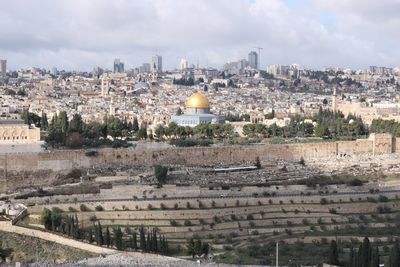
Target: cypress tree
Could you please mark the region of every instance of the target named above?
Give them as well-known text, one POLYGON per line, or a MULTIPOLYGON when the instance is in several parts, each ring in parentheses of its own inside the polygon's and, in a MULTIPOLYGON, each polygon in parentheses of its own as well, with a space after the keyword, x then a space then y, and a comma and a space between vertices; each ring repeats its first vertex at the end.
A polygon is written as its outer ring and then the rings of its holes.
POLYGON ((104 238, 104 243, 108 248, 111 244, 111 237, 110 232, 108 227, 107 226, 104 238))
POLYGON ((152 238, 150 233, 148 230, 146 244, 146 249, 144 250, 148 251, 151 251, 152 245, 152 238))
POLYGON ((132 246, 131 248, 135 250, 137 249, 137 235, 135 231, 134 231, 132 235, 132 246))
POLYGON ((396 242, 393 246, 391 250, 390 256, 389 259, 389 267, 400 267, 400 257, 399 244, 397 240, 396 242))
POLYGON ((361 259, 362 257, 361 263, 361 267, 370 267, 371 263, 371 248, 369 240, 366 236, 363 241, 362 248, 361 259))
POLYGON ((137 119, 135 116, 132 127, 133 132, 137 132, 139 129, 139 124, 137 119))
POLYGON ((97 243, 95 244, 99 244, 99 239, 98 228, 96 224, 93 225, 94 241, 97 243))
POLYGON ((362 263, 363 261, 362 256, 362 252, 363 248, 362 244, 360 244, 357 254, 356 260, 356 264, 355 267, 362 267, 362 263))
POLYGON ((115 246, 118 250, 122 250, 123 248, 122 232, 120 228, 121 227, 116 227, 118 228, 114 229, 114 242, 115 246))
POLYGON ((88 232, 87 233, 87 239, 89 243, 93 243, 93 232, 92 228, 89 228, 88 232))
POLYGON ((333 240, 331 241, 329 257, 328 263, 332 265, 339 265, 339 257, 338 253, 337 244, 335 240, 333 240))
POLYGON ((375 248, 375 250, 372 255, 372 265, 370 266, 375 267, 379 267, 380 261, 379 253, 379 249, 377 245, 375 248))
POLYGON ((101 246, 104 244, 104 241, 102 228, 100 222, 98 222, 97 233, 98 231, 98 242, 97 244, 101 246))
POLYGON ((169 250, 168 246, 168 242, 165 237, 163 237, 164 247, 164 254, 168 254, 169 250))
POLYGON ((80 239, 79 227, 79 223, 78 219, 77 214, 75 214, 75 218, 74 223, 75 223, 74 227, 73 236, 75 239, 80 239))
POLYGON ((74 236, 75 228, 74 218, 75 217, 71 216, 69 222, 70 226, 69 229, 69 233, 68 235, 72 237, 74 236))
POLYGON ((140 228, 139 232, 140 236, 140 249, 144 251, 146 250, 146 243, 144 230, 143 225, 140 228))
POLYGON ((153 228, 153 232, 152 245, 152 251, 157 252, 158 252, 158 246, 157 237, 157 233, 156 229, 153 228))
POLYGON ((165 242, 164 237, 160 235, 159 238, 159 252, 163 253, 164 255, 165 251, 165 242))
POLYGON ((349 256, 346 266, 347 267, 354 267, 354 250, 352 246, 350 249, 349 256))

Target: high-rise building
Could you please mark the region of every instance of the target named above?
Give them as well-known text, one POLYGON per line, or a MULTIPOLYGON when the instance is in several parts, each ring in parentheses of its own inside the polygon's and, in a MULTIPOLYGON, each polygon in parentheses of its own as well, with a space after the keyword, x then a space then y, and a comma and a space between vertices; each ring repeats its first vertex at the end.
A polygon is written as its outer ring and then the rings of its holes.
POLYGON ((257 52, 253 51, 251 51, 248 55, 248 61, 250 68, 254 69, 258 69, 258 56, 257 52))
POLYGON ((0 77, 6 77, 7 65, 6 67, 7 63, 7 60, 0 60, 0 77))
POLYGON ((114 72, 116 73, 120 73, 124 72, 124 63, 119 60, 121 59, 115 59, 114 62, 114 72))
POLYGON ((188 68, 188 62, 186 58, 182 58, 180 62, 180 69, 183 70, 188 68))
POLYGON ((154 72, 161 73, 162 71, 162 56, 156 55, 152 57, 152 71, 154 72))
POLYGON ((150 63, 143 63, 142 66, 139 67, 139 73, 150 73, 151 71, 151 67, 150 63))

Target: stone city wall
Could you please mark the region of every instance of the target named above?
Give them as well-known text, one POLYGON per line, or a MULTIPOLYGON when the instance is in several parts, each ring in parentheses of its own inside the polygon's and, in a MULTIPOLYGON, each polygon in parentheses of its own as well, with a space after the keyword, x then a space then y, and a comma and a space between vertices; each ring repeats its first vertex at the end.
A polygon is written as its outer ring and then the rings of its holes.
POLYGON ((299 160, 302 156, 305 160, 309 159, 345 157, 364 154, 376 155, 400 152, 400 146, 396 146, 397 139, 387 134, 371 134, 370 138, 353 141, 346 141, 292 144, 267 144, 240 146, 205 147, 187 148, 137 149, 133 148, 119 149, 102 149, 98 151, 98 156, 87 157, 84 150, 70 150, 34 153, 6 154, 0 156, 0 192, 21 188, 25 188, 49 185, 56 180, 58 175, 67 173, 76 168, 85 170, 93 168, 106 167, 112 167, 151 166, 155 164, 198 166, 212 166, 232 164, 236 165, 254 163, 257 156, 263 161, 270 159, 299 160))

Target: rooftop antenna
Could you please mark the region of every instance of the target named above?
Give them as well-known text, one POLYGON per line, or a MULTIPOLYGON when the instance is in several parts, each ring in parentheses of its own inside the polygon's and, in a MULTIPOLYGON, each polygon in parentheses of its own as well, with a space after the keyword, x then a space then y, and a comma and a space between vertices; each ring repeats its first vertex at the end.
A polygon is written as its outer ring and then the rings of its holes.
POLYGON ((258 66, 257 66, 260 70, 261 68, 261 63, 260 65, 261 61, 261 50, 263 50, 263 48, 261 47, 253 47, 257 49, 258 49, 258 66))

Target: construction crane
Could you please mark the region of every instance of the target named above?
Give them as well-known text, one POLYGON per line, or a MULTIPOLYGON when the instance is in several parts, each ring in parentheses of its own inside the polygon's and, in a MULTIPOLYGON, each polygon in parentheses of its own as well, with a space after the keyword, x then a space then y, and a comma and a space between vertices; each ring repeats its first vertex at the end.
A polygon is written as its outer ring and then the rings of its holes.
POLYGON ((261 60, 261 50, 263 50, 263 48, 261 47, 254 47, 252 48, 258 49, 258 66, 257 66, 260 70, 261 67, 261 63, 260 65, 261 61, 260 58, 261 60))

